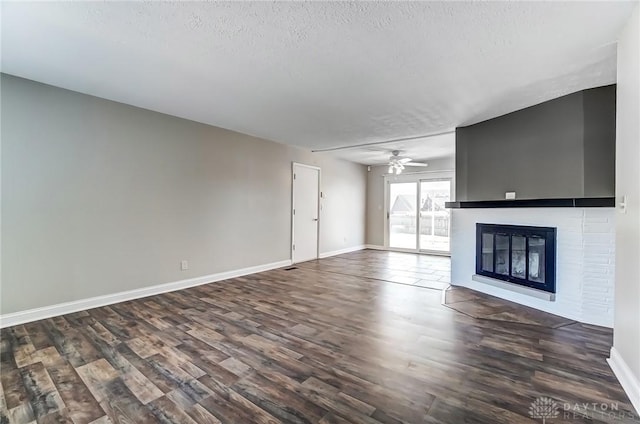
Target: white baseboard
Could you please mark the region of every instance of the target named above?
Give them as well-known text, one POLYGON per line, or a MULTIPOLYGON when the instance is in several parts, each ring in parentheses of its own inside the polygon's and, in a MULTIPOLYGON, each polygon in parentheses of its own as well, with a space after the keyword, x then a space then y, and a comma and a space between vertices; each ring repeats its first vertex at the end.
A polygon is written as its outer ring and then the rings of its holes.
POLYGON ((208 275, 194 278, 126 291, 63 303, 6 314, 0 316, 0 329, 11 326, 53 317, 121 302, 169 292, 214 282, 256 273, 291 265, 291 259, 286 260, 208 275))
POLYGON ((625 392, 629 398, 637 413, 640 414, 640 381, 633 373, 627 364, 621 356, 615 347, 611 347, 610 358, 606 359, 625 392))
POLYGON ((365 249, 365 245, 357 245, 359 246, 355 246, 343 249, 328 252, 320 253, 319 256, 320 259, 329 257, 342 254, 348 253, 365 249))
POLYGON ((388 249, 383 246, 379 245, 366 244, 365 247, 366 249, 379 250, 386 250, 388 249))

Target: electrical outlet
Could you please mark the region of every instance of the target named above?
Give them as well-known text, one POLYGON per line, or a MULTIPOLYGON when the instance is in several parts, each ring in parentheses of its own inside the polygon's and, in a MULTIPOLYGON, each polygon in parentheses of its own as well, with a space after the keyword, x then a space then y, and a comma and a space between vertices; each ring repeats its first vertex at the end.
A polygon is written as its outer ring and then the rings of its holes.
POLYGON ((515 200, 516 198, 516 192, 506 192, 505 195, 505 199, 508 200, 515 200))
POLYGON ((188 270, 189 266, 188 261, 186 260, 182 260, 181 263, 181 270, 183 271, 188 270))

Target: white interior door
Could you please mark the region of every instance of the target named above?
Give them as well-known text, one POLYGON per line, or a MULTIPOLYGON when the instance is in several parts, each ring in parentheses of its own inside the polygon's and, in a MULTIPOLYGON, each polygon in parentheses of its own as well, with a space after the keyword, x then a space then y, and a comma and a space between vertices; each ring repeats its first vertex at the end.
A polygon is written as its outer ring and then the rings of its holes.
POLYGON ((293 209, 292 213, 293 217, 293 231, 292 258, 294 263, 302 262, 318 258, 318 240, 320 211, 319 202, 320 169, 316 167, 293 163, 293 194, 292 198, 293 209))

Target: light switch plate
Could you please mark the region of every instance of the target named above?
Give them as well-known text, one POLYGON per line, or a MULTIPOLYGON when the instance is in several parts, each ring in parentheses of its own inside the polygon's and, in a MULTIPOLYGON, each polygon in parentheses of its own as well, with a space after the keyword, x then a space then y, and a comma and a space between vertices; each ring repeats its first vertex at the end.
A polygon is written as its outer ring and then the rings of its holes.
POLYGON ((621 196, 621 197, 619 205, 621 213, 626 214, 627 210, 627 196, 625 195, 621 196))

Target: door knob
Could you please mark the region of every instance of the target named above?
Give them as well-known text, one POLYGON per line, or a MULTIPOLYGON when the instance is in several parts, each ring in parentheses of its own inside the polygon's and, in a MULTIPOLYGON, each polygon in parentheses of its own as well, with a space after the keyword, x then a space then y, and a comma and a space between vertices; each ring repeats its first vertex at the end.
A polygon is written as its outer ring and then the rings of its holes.
POLYGON ((314 218, 313 221, 318 221, 318 218, 314 218))

